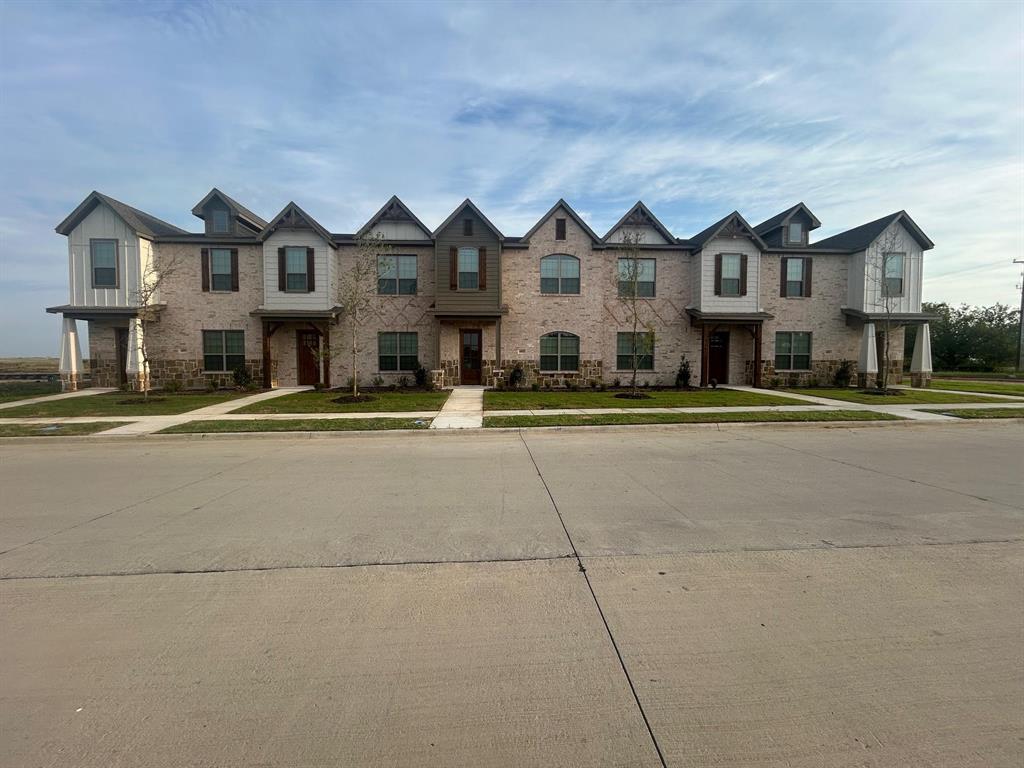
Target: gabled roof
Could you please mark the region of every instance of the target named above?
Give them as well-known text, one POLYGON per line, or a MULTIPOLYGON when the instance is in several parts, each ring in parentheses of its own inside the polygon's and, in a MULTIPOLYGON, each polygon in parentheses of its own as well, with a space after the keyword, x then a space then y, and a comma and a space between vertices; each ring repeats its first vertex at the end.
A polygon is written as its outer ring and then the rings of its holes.
POLYGON ((497 235, 499 241, 504 241, 504 236, 472 202, 468 197, 452 212, 452 214, 433 231, 432 236, 436 238, 438 234, 446 228, 460 215, 462 211, 468 207, 473 213, 481 219, 488 228, 497 235))
POLYGON ((528 241, 533 234, 561 207, 595 243, 600 243, 601 239, 574 210, 565 200, 560 198, 537 222, 526 234, 519 238, 515 238, 516 241, 521 242, 528 241))
POLYGON ((135 208, 93 190, 72 213, 54 229, 60 234, 68 235, 99 204, 105 204, 115 211, 137 234, 151 238, 166 235, 186 234, 186 231, 135 208))
POLYGON ((701 232, 689 239, 689 243, 693 246, 699 248, 730 227, 734 232, 744 230, 762 250, 766 250, 767 246, 755 231, 737 211, 733 211, 701 232))
POLYGON ((602 242, 607 242, 609 237, 620 228, 625 225, 649 225, 655 228, 665 239, 668 244, 676 244, 676 239, 669 231, 646 206, 642 201, 638 201, 616 224, 611 227, 602 240, 602 242))
POLYGON ((217 197, 229 207, 235 211, 236 215, 244 219, 259 229, 266 227, 267 222, 229 196, 214 187, 206 196, 193 207, 191 213, 204 221, 203 209, 209 202, 212 198, 217 197))
POLYGON ((337 245, 330 233, 296 204, 292 201, 288 203, 274 219, 262 229, 257 238, 260 242, 265 241, 274 231, 280 227, 300 228, 307 227, 311 229, 327 242, 331 247, 336 249, 337 245))
POLYGON ((422 230, 427 240, 433 237, 431 232, 395 194, 363 225, 356 234, 357 238, 363 236, 372 230, 374 226, 383 220, 400 221, 410 221, 422 230))
POLYGON ((832 248, 854 252, 865 250, 893 223, 900 222, 921 246, 923 250, 928 250, 934 247, 934 243, 930 240, 905 211, 899 211, 876 220, 853 228, 812 244, 811 248, 832 248))
POLYGON ((753 228, 758 235, 764 235, 786 224, 793 214, 799 211, 803 211, 811 220, 811 226, 808 228, 812 230, 821 226, 821 223, 804 203, 800 202, 792 207, 779 213, 758 225, 753 228))

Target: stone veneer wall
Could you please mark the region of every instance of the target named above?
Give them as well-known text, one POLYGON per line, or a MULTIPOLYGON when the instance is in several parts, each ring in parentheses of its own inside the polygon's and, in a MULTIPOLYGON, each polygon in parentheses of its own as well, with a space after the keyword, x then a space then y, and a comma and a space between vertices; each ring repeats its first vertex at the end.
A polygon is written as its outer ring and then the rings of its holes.
POLYGON ((578 372, 542 372, 539 367, 539 361, 531 360, 504 360, 494 373, 492 386, 496 386, 499 381, 508 382, 514 369, 518 366, 523 369, 523 377, 519 386, 529 388, 536 382, 543 387, 587 387, 604 383, 603 360, 585 360, 581 359, 578 372))

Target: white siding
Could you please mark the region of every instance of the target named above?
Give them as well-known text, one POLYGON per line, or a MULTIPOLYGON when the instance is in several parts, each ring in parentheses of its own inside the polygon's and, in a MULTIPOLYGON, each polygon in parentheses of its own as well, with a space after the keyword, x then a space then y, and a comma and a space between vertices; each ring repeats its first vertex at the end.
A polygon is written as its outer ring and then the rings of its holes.
POLYGON ((372 230, 371 234, 376 234, 380 233, 386 240, 422 240, 431 238, 431 234, 426 232, 413 222, 408 221, 394 222, 385 221, 377 224, 372 230))
POLYGON ((661 245, 670 243, 664 237, 655 227, 648 225, 643 226, 627 226, 620 227, 611 233, 607 241, 613 243, 622 243, 623 231, 638 232, 642 235, 641 243, 649 245, 661 245))
POLYGON ((919 244, 900 223, 896 223, 880 235, 867 251, 851 255, 849 291, 848 295, 850 307, 868 312, 886 312, 885 302, 882 292, 881 270, 882 244, 888 242, 889 233, 895 231, 899 240, 894 251, 904 253, 904 294, 893 301, 892 311, 900 313, 916 313, 921 311, 923 266, 923 252, 919 244))
POLYGON ((99 203, 68 236, 69 258, 69 304, 79 306, 120 307, 136 303, 140 275, 139 252, 139 239, 134 230, 107 205, 99 203), (118 265, 119 283, 117 289, 96 289, 92 287, 90 248, 90 239, 116 239, 118 243, 118 265))
POLYGON ((288 309, 319 310, 328 309, 333 306, 335 297, 332 293, 331 287, 334 281, 333 268, 335 252, 321 237, 311 230, 302 229, 296 230, 282 229, 274 232, 263 244, 264 266, 264 306, 269 309, 288 309), (279 292, 278 287, 278 248, 287 246, 306 247, 314 247, 315 291, 308 293, 279 292))
POLYGON ((747 237, 725 237, 712 239, 704 247, 698 257, 700 261, 700 288, 698 308, 705 312, 755 312, 760 310, 760 249, 747 237), (715 296, 715 256, 720 253, 747 254, 747 292, 745 296, 733 297, 715 296))

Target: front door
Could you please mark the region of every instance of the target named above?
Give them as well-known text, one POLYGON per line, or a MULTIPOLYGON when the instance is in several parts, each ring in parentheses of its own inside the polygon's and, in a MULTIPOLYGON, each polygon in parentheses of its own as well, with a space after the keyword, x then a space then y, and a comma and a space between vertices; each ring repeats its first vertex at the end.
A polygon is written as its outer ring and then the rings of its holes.
POLYGON ((460 329, 461 345, 460 384, 480 384, 482 380, 481 374, 482 344, 482 331, 478 329, 468 330, 460 329))
POLYGON ((118 379, 118 387, 124 387, 127 383, 127 373, 126 373, 128 349, 128 342, 129 332, 127 328, 115 328, 116 342, 117 361, 118 379))
POLYGON ((712 378, 718 384, 728 384, 729 362, 729 331, 718 331, 710 334, 709 345, 709 382, 712 378))
POLYGON ((320 381, 319 365, 316 354, 319 349, 319 335, 316 331, 308 330, 299 330, 297 334, 297 384, 302 385, 314 385, 320 381))

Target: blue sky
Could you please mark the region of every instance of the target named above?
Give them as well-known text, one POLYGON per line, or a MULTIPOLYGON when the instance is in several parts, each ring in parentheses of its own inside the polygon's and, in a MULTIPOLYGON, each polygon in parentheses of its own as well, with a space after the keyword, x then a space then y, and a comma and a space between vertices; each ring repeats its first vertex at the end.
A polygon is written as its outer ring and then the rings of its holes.
POLYGON ((905 208, 938 245, 926 258, 925 299, 1016 304, 1014 258, 1021 258, 1024 237, 1024 81, 1021 46, 1024 11, 1021 3, 622 3, 217 3, 0 2, 0 355, 57 354, 59 323, 42 308, 67 301, 66 242, 52 228, 94 188, 192 231, 201 224, 188 211, 215 184, 267 219, 292 198, 332 231, 355 231, 391 194, 397 194, 431 227, 467 195, 507 234, 522 234, 560 197, 567 198, 600 234, 641 198, 677 236, 690 236, 735 208, 754 224, 802 199, 823 223, 818 238, 905 208))

